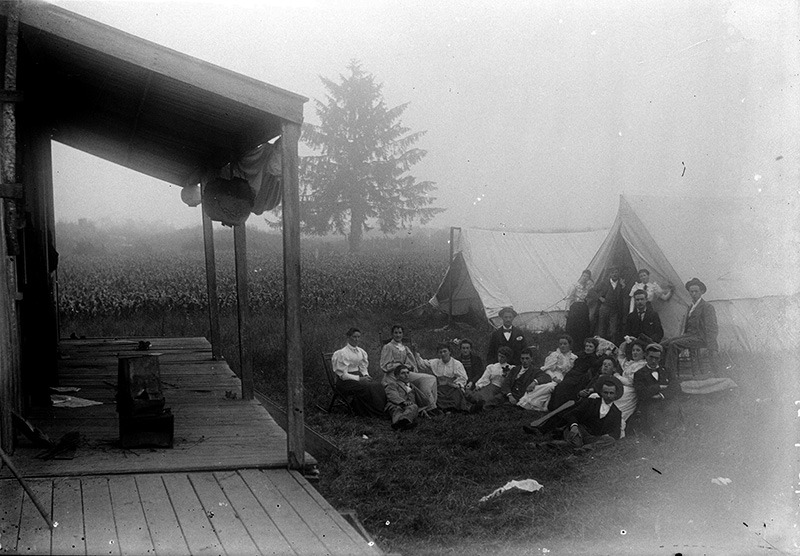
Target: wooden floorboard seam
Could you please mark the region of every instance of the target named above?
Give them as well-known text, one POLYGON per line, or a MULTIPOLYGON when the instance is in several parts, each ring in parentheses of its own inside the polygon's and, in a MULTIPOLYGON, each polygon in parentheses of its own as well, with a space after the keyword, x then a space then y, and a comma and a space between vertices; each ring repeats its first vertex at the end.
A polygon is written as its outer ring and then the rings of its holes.
POLYGON ((240 516, 235 504, 233 502, 223 487, 215 473, 212 471, 210 475, 222 494, 225 498, 226 503, 233 513, 235 518, 239 521, 253 544, 261 555, 263 554, 257 542, 252 533, 240 516))
POLYGON ((215 472, 214 475, 223 490, 240 515, 244 513, 251 516, 251 520, 243 520, 252 537, 262 554, 296 554, 288 538, 249 487, 239 470, 232 472, 215 472), (247 527, 247 523, 253 523, 259 513, 264 515, 259 515, 259 526, 255 532, 252 527, 247 527), (248 497, 252 507, 246 507, 248 497), (262 539, 265 535, 268 539, 262 539), (276 552, 280 546, 280 552, 276 552), (239 494, 235 495, 238 489, 239 494))
POLYGON ((285 537, 289 544, 296 553, 301 555, 310 554, 317 554, 326 548, 313 533, 298 514, 298 520, 294 519, 295 510, 274 487, 271 482, 265 481, 262 476, 263 471, 249 470, 243 470, 240 474, 247 486, 263 509, 276 525, 285 537), (276 504, 276 508, 269 508, 265 505, 273 494, 285 503, 286 508, 280 508, 280 504, 276 504), (300 531, 296 530, 295 524, 299 525, 300 531), (295 530, 290 532, 290 526, 295 530), (278 520, 279 516, 283 519, 278 520))
POLYGON ((149 522, 146 518, 146 509, 142 497, 138 482, 136 481, 136 477, 134 474, 133 478, 136 491, 139 500, 139 504, 142 511, 145 526, 146 526, 151 545, 153 546, 154 554, 155 552, 156 542, 149 522))
MULTIPOLYGON (((332 506, 330 512, 322 506, 297 482, 291 471, 288 471, 284 474, 265 474, 265 476, 286 499, 301 518, 314 533, 320 541, 333 554, 347 555, 351 553, 348 546, 354 541, 334 517, 341 517, 332 506), (331 526, 324 531, 320 524, 329 522, 331 526)), ((366 541, 359 538, 356 545, 360 548, 359 553, 366 553, 366 541)))
POLYGON ((171 509, 178 524, 178 528, 180 532, 185 544, 189 550, 190 555, 192 552, 192 542, 187 536, 183 526, 182 525, 178 509, 176 506, 163 474, 159 474, 160 480, 166 494, 171 509))

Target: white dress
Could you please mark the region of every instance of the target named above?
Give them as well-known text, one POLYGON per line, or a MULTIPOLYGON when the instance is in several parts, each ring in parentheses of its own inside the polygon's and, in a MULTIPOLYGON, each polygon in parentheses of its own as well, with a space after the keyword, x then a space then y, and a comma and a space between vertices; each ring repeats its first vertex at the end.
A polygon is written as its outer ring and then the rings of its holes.
POLYGON ((552 381, 541 385, 537 385, 532 392, 526 392, 518 402, 517 405, 525 409, 540 411, 546 411, 553 391, 556 387, 558 383, 562 381, 564 376, 572 367, 577 356, 571 352, 563 353, 557 350, 547 356, 541 370, 545 371, 553 379, 552 381))
POLYGON ((622 383, 624 388, 623 395, 613 403, 621 410, 622 418, 621 428, 623 437, 627 419, 635 412, 637 404, 637 398, 633 383, 634 373, 646 365, 646 361, 642 360, 636 361, 620 358, 623 374, 618 377, 622 383))

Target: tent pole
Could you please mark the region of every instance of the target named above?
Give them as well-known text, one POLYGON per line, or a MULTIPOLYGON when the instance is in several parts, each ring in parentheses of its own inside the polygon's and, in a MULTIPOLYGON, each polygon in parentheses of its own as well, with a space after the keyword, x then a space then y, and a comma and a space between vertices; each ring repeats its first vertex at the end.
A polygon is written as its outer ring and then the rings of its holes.
MULTIPOLYGON (((454 227, 450 226, 449 251, 449 259, 447 267, 445 267, 449 269, 454 257, 454 252, 455 248, 454 243, 455 231, 462 229, 459 227, 454 227)), ((448 313, 448 326, 452 325, 453 315, 453 301, 454 289, 451 285, 448 313)))

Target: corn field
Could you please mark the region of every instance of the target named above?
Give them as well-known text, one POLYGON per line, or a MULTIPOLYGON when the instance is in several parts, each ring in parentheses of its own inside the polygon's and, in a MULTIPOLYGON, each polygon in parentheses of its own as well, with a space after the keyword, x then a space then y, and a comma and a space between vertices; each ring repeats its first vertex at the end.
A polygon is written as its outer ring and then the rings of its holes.
MULTIPOLYGON (((61 259, 58 272, 59 307, 62 317, 71 318, 149 314, 178 311, 191 313, 206 310, 208 302, 203 252, 178 255, 170 253, 139 253, 132 252, 100 255, 72 255, 61 259)), ((302 308, 307 313, 343 311, 408 310, 427 302, 436 291, 446 269, 446 262, 440 254, 424 252, 390 252, 371 251, 355 255, 333 252, 324 254, 302 253, 302 308)), ((248 262, 250 308, 281 308, 283 301, 283 268, 280 252, 250 254, 248 262)), ((234 310, 236 305, 234 264, 230 253, 222 253, 217 260, 218 295, 222 311, 234 310)))

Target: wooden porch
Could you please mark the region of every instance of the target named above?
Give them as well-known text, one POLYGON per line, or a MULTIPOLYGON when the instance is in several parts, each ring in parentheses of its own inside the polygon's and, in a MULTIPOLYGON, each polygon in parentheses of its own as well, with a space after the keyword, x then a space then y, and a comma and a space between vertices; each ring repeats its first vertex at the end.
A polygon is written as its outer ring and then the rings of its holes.
POLYGON ((114 402, 118 355, 136 353, 139 339, 62 340, 59 367, 60 386, 79 386, 78 397, 103 402, 94 406, 78 408, 55 407, 35 412, 28 418, 54 441, 69 432, 78 431, 82 437, 72 460, 42 460, 35 457, 42 450, 22 440, 12 458, 58 526, 52 532, 6 467, 0 473, 0 552, 39 554, 379 554, 297 471, 287 471, 287 436, 257 400, 242 400, 240 381, 224 361, 211 361, 211 345, 203 338, 151 338, 150 353, 160 353, 160 371, 166 402, 175 416, 175 441, 173 449, 123 449, 118 446, 118 424, 114 402))
POLYGON ((240 381, 225 361, 212 361, 210 345, 205 338, 148 338, 151 343, 148 353, 159 353, 161 380, 166 403, 175 417, 175 440, 173 449, 123 449, 118 446, 118 421, 115 403, 118 356, 136 354, 139 338, 112 339, 61 340, 58 369, 59 385, 80 387, 80 391, 68 395, 101 402, 102 405, 80 408, 52 407, 35 411, 27 417, 54 441, 71 431, 79 432, 82 440, 72 460, 42 460, 35 457, 42 449, 23 444, 15 450, 14 459, 21 472, 30 477, 123 473, 184 471, 247 468, 285 468, 287 464, 286 435, 257 400, 242 400, 240 381))

